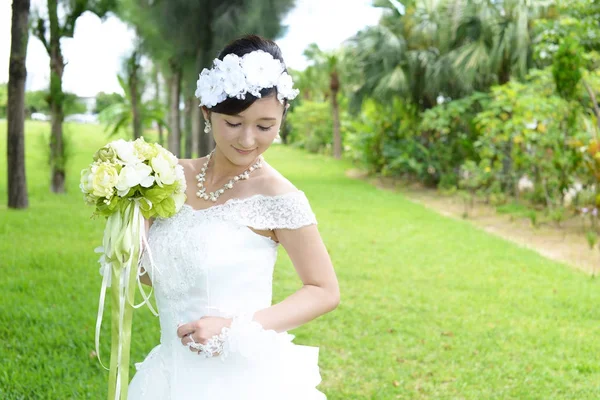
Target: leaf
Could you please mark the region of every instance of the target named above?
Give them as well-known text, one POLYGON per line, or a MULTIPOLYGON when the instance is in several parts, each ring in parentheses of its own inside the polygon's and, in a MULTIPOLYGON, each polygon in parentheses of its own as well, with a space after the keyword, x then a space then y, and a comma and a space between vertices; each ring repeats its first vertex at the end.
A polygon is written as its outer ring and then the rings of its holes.
POLYGON ((160 217, 167 218, 171 216, 175 213, 175 203, 172 197, 168 197, 163 200, 163 201, 159 203, 154 205, 154 207, 156 214, 160 216, 160 217))

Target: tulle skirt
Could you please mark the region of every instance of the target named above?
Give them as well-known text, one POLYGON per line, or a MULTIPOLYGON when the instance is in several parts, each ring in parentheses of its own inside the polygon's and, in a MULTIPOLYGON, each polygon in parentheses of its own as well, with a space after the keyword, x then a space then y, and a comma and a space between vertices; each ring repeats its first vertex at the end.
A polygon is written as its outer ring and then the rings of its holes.
POLYGON ((128 400, 185 400, 189 399, 208 400, 323 400, 327 397, 315 387, 321 382, 318 364, 318 347, 299 345, 292 343, 294 336, 286 332, 276 333, 271 331, 271 335, 260 343, 239 343, 238 348, 232 348, 225 358, 221 357, 203 358, 182 345, 178 338, 156 346, 141 363, 136 364, 136 373, 129 385, 128 400))

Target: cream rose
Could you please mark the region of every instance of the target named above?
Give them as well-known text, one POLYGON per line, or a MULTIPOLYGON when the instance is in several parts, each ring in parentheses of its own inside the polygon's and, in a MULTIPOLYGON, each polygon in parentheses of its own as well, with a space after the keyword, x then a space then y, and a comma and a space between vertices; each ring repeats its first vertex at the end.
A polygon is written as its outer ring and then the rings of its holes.
POLYGON ((115 185, 117 184, 119 177, 119 173, 113 165, 106 163, 102 163, 97 166, 92 178, 92 193, 94 196, 111 198, 113 194, 115 185))

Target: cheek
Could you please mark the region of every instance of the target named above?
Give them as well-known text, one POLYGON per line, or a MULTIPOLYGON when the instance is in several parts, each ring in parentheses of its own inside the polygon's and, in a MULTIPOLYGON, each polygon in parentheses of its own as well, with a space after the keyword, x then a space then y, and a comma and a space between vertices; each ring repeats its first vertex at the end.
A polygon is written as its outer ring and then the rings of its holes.
POLYGON ((223 124, 218 126, 214 131, 215 136, 217 139, 217 137, 223 140, 228 141, 232 140, 236 138, 237 134, 236 130, 232 128, 227 126, 223 122, 223 124))

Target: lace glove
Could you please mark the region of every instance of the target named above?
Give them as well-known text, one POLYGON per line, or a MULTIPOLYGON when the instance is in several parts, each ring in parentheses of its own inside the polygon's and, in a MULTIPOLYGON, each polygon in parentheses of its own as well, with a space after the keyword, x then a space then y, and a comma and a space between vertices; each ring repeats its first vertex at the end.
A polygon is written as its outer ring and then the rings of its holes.
POLYGON ((258 361, 269 358, 272 354, 277 353, 279 348, 283 345, 292 341, 295 336, 287 333, 278 333, 273 330, 267 330, 258 322, 252 319, 253 315, 249 314, 241 314, 233 317, 230 327, 224 327, 220 334, 213 336, 208 342, 206 346, 209 346, 208 351, 215 350, 211 353, 207 353, 206 357, 211 357, 213 353, 219 355, 223 361, 233 353, 239 354, 246 358, 258 361))

